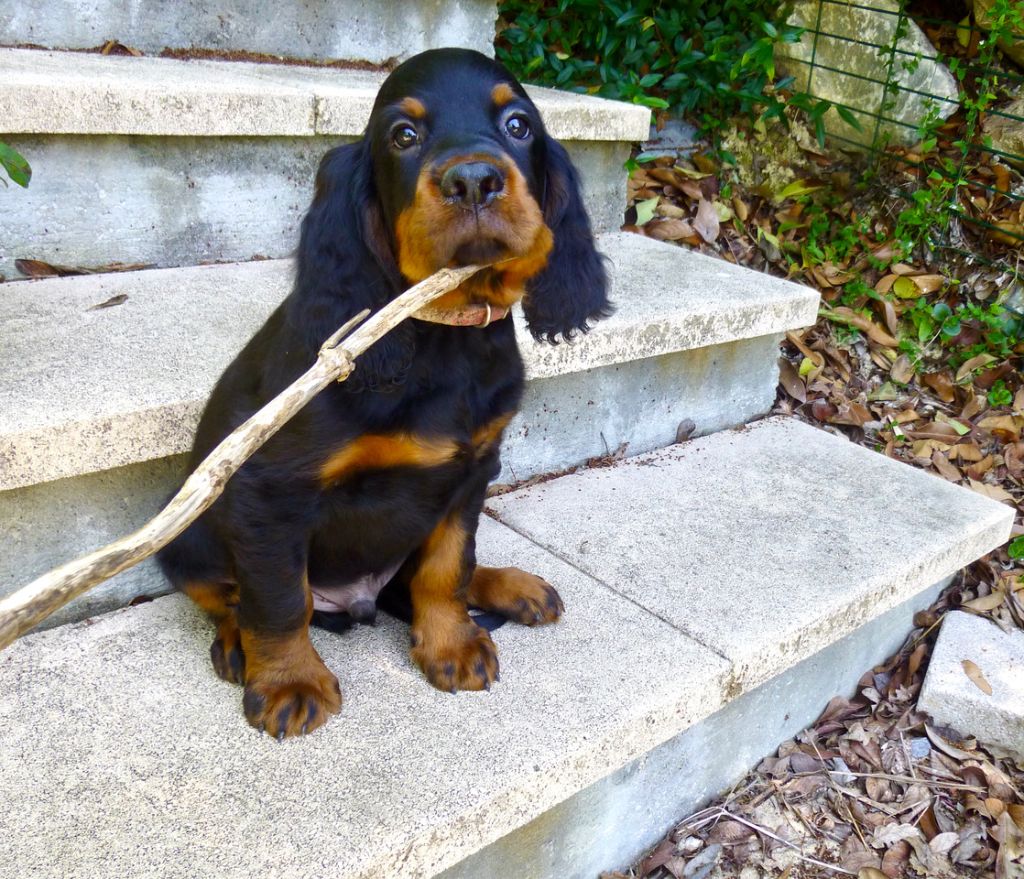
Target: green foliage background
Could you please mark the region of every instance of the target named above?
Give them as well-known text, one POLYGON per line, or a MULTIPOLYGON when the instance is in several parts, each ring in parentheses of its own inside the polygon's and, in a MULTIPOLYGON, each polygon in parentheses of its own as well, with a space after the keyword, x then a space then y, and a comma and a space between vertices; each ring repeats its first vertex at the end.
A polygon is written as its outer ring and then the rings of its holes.
POLYGON ((503 0, 498 4, 504 25, 496 42, 496 55, 517 77, 529 82, 634 102, 648 107, 685 113, 707 130, 716 130, 732 115, 751 112, 758 105, 776 105, 775 99, 765 95, 765 87, 775 79, 773 49, 778 40, 796 41, 800 31, 783 24, 790 6, 767 0, 617 0, 503 0))

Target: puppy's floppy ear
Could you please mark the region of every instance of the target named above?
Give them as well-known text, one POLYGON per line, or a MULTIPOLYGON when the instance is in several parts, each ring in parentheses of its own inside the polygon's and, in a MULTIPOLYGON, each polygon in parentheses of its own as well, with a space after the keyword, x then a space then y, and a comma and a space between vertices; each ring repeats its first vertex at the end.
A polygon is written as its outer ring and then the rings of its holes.
MULTIPOLYGON (((378 310, 402 290, 402 284, 373 185, 368 145, 364 140, 330 150, 323 158, 318 170, 313 201, 302 223, 294 290, 286 305, 287 319, 313 354, 338 327, 364 309, 378 310)), ((386 389, 402 383, 412 361, 413 343, 411 323, 406 320, 356 359, 356 369, 342 387, 349 391, 386 389)))
POLYGON ((589 321, 607 317, 613 310, 607 296, 607 278, 601 255, 596 250, 587 213, 580 194, 578 174, 563 146, 545 134, 546 175, 543 185, 543 209, 545 222, 553 233, 554 243, 545 269, 527 283, 523 307, 529 328, 534 337, 556 344, 558 335, 570 340, 577 331, 585 333, 589 330, 589 321))

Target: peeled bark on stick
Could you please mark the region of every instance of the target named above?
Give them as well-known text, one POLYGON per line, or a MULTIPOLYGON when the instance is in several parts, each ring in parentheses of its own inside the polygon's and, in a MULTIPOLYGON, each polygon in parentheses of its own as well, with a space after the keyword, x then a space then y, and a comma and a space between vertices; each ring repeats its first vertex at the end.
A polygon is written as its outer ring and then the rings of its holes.
POLYGON ((472 266, 441 270, 406 291, 368 318, 365 310, 336 331, 322 346, 315 365, 226 437, 189 476, 180 490, 161 512, 135 532, 85 556, 49 571, 0 602, 0 651, 80 594, 159 551, 195 521, 221 495, 228 480, 259 448, 318 393, 334 381, 344 381, 354 369, 354 359, 401 322, 432 301, 451 291, 482 267, 472 266))

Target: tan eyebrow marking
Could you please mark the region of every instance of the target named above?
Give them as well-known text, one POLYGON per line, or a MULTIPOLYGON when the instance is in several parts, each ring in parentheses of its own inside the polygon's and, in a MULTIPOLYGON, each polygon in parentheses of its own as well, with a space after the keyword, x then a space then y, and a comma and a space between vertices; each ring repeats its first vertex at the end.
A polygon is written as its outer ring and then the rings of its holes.
POLYGON ((510 103, 516 99, 517 95, 509 83, 501 82, 494 86, 491 92, 491 98, 494 104, 498 107, 502 107, 510 103))
POLYGON ((415 97, 405 97, 397 106, 404 114, 413 119, 420 120, 426 117, 427 111, 423 103, 415 97))

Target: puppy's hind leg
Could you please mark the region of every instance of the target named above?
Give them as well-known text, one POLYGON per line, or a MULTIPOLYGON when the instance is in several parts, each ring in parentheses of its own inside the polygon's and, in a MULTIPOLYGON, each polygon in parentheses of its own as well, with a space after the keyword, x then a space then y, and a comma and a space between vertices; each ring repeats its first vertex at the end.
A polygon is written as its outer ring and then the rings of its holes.
POLYGON ((178 590, 184 592, 218 624, 217 632, 210 649, 211 662, 218 676, 231 683, 243 683, 245 663, 237 621, 239 594, 238 586, 231 575, 226 550, 216 539, 204 520, 200 519, 161 552, 158 557, 159 564, 167 577, 178 590))

